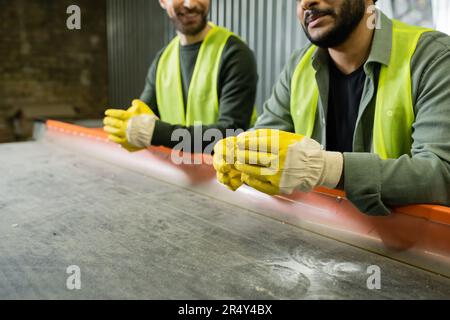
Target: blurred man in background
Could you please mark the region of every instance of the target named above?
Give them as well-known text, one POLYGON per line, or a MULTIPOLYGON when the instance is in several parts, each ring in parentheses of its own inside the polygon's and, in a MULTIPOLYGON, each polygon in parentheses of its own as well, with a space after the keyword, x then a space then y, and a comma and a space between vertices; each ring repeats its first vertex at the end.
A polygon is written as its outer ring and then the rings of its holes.
POLYGON ((171 43, 157 54, 149 70, 144 90, 139 100, 133 101, 132 107, 126 111, 122 110, 108 110, 104 121, 105 129, 109 134, 111 140, 120 144, 130 151, 138 150, 152 145, 173 148, 179 143, 179 139, 173 137, 174 132, 185 129, 185 135, 193 139, 200 136, 201 143, 192 143, 191 152, 201 152, 211 142, 202 138, 205 131, 215 128, 223 138, 227 135, 227 129, 240 130, 248 129, 253 115, 258 77, 254 55, 247 45, 231 32, 208 22, 208 15, 210 8, 210 0, 159 0, 161 5, 177 30, 177 35, 171 43), (196 145, 201 147, 201 151, 194 149, 196 145))

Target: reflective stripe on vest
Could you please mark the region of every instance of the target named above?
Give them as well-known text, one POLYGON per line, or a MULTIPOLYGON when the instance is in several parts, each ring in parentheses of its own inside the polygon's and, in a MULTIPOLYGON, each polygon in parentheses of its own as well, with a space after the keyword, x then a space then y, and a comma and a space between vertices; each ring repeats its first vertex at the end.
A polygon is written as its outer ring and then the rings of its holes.
POLYGON ((187 126, 191 126, 197 124, 210 125, 217 122, 219 111, 218 82, 219 70, 223 51, 228 40, 233 33, 223 28, 210 24, 212 28, 208 33, 201 46, 190 84, 186 109, 184 103, 180 64, 180 44, 179 37, 176 37, 168 46, 161 56, 157 67, 156 88, 157 102, 161 120, 174 125, 177 124, 187 126))
MULTIPOLYGON (((389 65, 381 67, 376 100, 373 134, 373 151, 383 159, 396 159, 406 154, 411 155, 412 139, 412 128, 415 118, 412 96, 411 61, 422 33, 433 31, 434 30, 412 26, 393 20, 392 50, 389 65)), ((291 85, 291 111, 296 133, 311 137, 314 131, 315 119, 319 98, 319 91, 316 79, 316 72, 312 65, 312 58, 317 49, 313 45, 302 58, 294 73, 291 85)))

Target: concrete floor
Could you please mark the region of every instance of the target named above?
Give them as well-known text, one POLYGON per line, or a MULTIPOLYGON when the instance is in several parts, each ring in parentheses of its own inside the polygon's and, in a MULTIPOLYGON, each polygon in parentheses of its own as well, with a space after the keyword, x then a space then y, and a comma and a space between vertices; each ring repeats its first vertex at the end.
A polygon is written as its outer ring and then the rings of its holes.
POLYGON ((309 232, 154 179, 62 149, 44 142, 0 145, 0 299, 266 299, 450 299, 450 280, 392 260, 309 232), (72 291, 67 288, 67 267, 77 265, 81 272, 81 289, 72 291), (377 265, 381 270, 381 290, 367 289, 368 266, 377 265))

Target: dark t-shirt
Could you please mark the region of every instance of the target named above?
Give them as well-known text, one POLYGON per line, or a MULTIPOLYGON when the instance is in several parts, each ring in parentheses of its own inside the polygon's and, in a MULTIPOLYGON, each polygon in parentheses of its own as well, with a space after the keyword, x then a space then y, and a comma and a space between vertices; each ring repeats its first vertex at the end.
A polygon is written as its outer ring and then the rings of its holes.
POLYGON ((366 76, 363 65, 357 70, 347 76, 339 70, 330 58, 330 79, 329 102, 327 120, 327 150, 339 152, 353 152, 353 146, 354 135, 360 104, 364 87, 366 76))
MULTIPOLYGON (((232 36, 228 41, 223 52, 220 66, 218 84, 219 108, 219 119, 215 124, 199 128, 174 125, 161 121, 157 121, 152 141, 153 145, 172 148, 179 144, 178 140, 172 141, 172 133, 179 128, 187 129, 191 136, 198 135, 200 130, 202 134, 209 129, 219 129, 225 138, 226 129, 238 129, 247 130, 250 124, 253 108, 255 103, 258 79, 256 61, 253 53, 246 44, 236 37, 232 36)), ((180 46, 180 63, 184 100, 186 102, 190 84, 202 42, 185 46, 180 46)), ((144 91, 141 96, 141 100, 147 103, 159 117, 156 92, 156 73, 159 60, 165 48, 158 53, 149 70, 144 91)), ((201 153, 212 141, 203 141, 202 150, 195 150, 193 142, 191 152, 201 153)))
MULTIPOLYGON (((180 60, 182 80, 183 95, 184 101, 187 101, 188 94, 189 90, 190 82, 192 78, 196 63, 202 43, 200 43, 189 45, 184 46, 180 46, 180 60)), ((186 103, 185 106, 186 109, 186 103)))

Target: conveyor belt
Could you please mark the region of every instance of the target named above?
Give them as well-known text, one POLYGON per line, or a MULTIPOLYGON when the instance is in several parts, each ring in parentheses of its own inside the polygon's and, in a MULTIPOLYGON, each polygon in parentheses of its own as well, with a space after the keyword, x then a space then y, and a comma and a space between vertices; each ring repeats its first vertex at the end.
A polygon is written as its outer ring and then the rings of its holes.
POLYGON ((137 299, 366 299, 401 299, 450 298, 450 279, 318 235, 249 211, 115 165, 113 159, 107 163, 42 140, 38 142, 0 145, 1 176, 0 183, 0 299, 34 298, 57 299, 137 299), (66 267, 77 264, 81 270, 81 290, 68 291, 66 267), (381 269, 381 290, 368 290, 367 285, 367 268, 374 264, 381 269))

